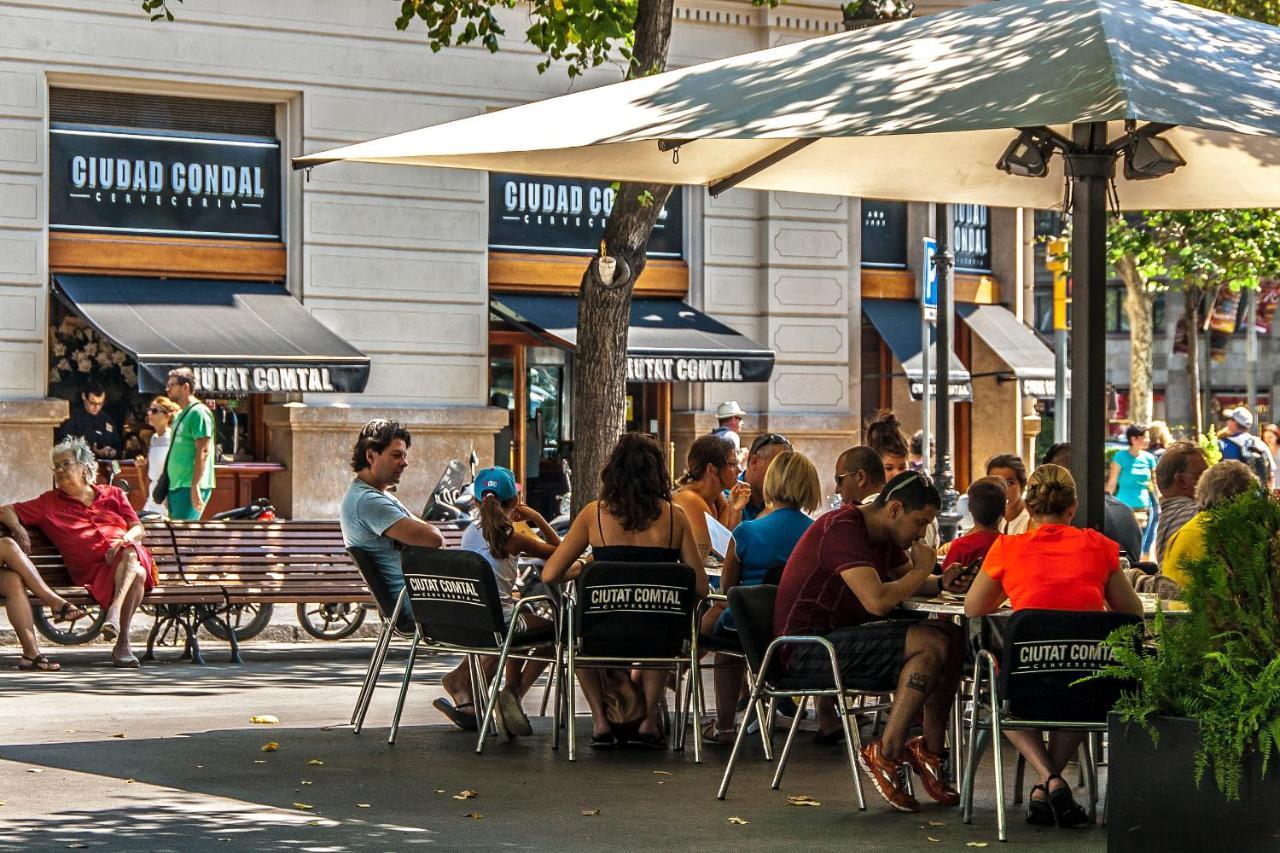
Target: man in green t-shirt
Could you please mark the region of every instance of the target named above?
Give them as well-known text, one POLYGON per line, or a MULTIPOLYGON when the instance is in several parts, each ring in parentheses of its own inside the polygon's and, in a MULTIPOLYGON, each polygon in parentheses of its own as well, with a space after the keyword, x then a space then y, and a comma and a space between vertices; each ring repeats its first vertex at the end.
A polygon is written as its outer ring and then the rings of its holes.
POLYGON ((166 393, 182 410, 173 418, 175 424, 166 466, 169 479, 169 491, 167 499, 170 517, 176 520, 197 520, 201 516, 215 485, 213 441, 214 425, 212 413, 194 394, 194 372, 189 368, 178 368, 169 372, 166 383, 166 393))

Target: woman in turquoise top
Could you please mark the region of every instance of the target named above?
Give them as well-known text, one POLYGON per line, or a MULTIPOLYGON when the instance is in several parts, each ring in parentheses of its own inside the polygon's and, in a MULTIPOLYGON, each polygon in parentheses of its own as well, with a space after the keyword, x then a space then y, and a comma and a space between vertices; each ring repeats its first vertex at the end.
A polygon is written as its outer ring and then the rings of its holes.
POLYGON ((1144 531, 1143 547, 1145 552, 1150 546, 1156 520, 1154 511, 1158 505, 1154 484, 1154 472, 1157 460, 1155 456, 1146 450, 1150 442, 1148 426, 1133 424, 1124 431, 1129 447, 1114 454, 1110 467, 1107 491, 1116 495, 1117 499, 1135 511, 1135 518, 1144 531))
MULTIPOLYGON (((737 585, 748 586, 777 581, 796 543, 813 522, 809 515, 821 504, 821 487, 816 468, 806 457, 796 451, 784 451, 769 461, 763 484, 765 511, 755 519, 741 523, 735 528, 723 566, 720 587, 722 594, 737 585)), ((736 705, 743 680, 743 669, 737 658, 716 654, 714 673, 717 719, 706 723, 703 732, 704 738, 710 743, 729 743, 733 741, 736 705)), ((703 616, 702 632, 733 643, 738 637, 724 602, 719 602, 703 616)))

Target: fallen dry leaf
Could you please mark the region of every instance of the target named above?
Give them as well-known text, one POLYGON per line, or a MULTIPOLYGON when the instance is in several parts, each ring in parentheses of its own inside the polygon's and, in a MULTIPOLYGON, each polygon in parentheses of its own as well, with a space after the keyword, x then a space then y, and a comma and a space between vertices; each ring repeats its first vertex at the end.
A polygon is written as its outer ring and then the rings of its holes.
POLYGON ((584 809, 579 812, 583 816, 597 816, 601 813, 599 809, 584 809))
POLYGON ((122 732, 111 735, 111 737, 116 738, 122 739, 126 738, 126 733, 122 732))
POLYGON ((279 724, 279 718, 273 715, 255 715, 250 718, 250 722, 254 724, 260 724, 264 725, 279 724))
POLYGON ((933 820, 928 821, 928 826, 933 827, 940 827, 947 826, 945 822, 933 820))
POLYGON ((125 785, 126 784, 131 784, 135 783, 136 780, 132 779, 133 778, 129 778, 124 780, 125 785))
POLYGON ((371 805, 367 803, 357 803, 356 806, 358 808, 366 809, 371 807, 371 805))
POLYGON ((313 784, 313 782, 309 780, 301 780, 300 783, 302 785, 309 785, 313 784))
POLYGON ((204 766, 202 765, 194 765, 195 769, 203 769, 204 766))
POLYGON ((74 842, 66 845, 66 847, 72 849, 85 848, 89 845, 82 843, 74 842))
POLYGON ((483 818, 483 814, 476 812, 470 812, 464 814, 464 816, 470 818, 478 820, 483 818))
POLYGON ((663 770, 656 770, 652 771, 653 775, 664 776, 671 776, 672 774, 671 772, 663 770))
POLYGON ((930 836, 926 836, 927 841, 932 842, 940 842, 940 839, 930 836))
POLYGON ((34 773, 42 773, 45 771, 40 768, 27 768, 25 772, 34 773))
POLYGON ((253 763, 256 764, 267 764, 266 760, 254 760, 253 763))
POLYGON ((795 796, 789 796, 788 800, 792 805, 799 806, 820 806, 821 802, 815 800, 807 795, 797 795, 795 796))
POLYGON ((988 846, 988 842, 968 842, 966 846, 969 847, 980 848, 984 848, 988 846))
POLYGON ((268 742, 261 747, 261 752, 273 752, 279 750, 279 744, 276 742, 268 742))
POLYGON ((324 766, 324 761, 317 759, 312 759, 307 762, 308 765, 313 766, 324 766))
POLYGON ((743 818, 735 816, 727 817, 727 822, 731 824, 738 825, 745 825, 749 824, 749 821, 743 818))
POLYGON ((308 804, 297 802, 292 803, 294 808, 301 810, 312 810, 314 807, 308 804))
POLYGON ((446 793, 446 789, 434 789, 434 792, 438 794, 446 793))
POLYGON ((458 800, 465 800, 477 797, 479 796, 478 792, 470 790, 463 790, 452 798, 458 800))

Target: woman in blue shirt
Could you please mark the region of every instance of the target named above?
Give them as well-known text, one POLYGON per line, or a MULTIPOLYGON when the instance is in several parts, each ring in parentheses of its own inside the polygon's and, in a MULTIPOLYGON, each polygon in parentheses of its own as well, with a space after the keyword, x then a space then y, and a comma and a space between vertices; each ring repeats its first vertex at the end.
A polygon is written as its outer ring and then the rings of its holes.
POLYGON ((1144 531, 1143 545, 1144 553, 1150 547, 1155 520, 1154 510, 1157 504, 1154 483, 1154 472, 1156 465, 1156 457, 1146 449, 1150 443, 1148 426, 1132 424, 1125 431, 1129 449, 1119 451, 1112 456, 1107 487, 1107 491, 1113 493, 1124 504, 1134 510, 1135 517, 1144 531))
MULTIPOLYGON (((773 458, 768 467, 763 484, 765 511, 754 520, 743 522, 736 527, 722 569, 719 589, 723 594, 736 585, 750 586, 767 582, 776 583, 796 543, 812 523, 809 513, 817 509, 821 502, 821 486, 816 468, 806 457, 796 451, 786 451, 773 458)), ((743 669, 737 658, 717 654, 715 660, 714 675, 717 719, 706 723, 703 730, 704 739, 711 743, 732 743, 736 706, 743 680, 743 669)), ((731 615, 721 601, 711 608, 703 617, 702 632, 722 639, 737 639, 731 615)))

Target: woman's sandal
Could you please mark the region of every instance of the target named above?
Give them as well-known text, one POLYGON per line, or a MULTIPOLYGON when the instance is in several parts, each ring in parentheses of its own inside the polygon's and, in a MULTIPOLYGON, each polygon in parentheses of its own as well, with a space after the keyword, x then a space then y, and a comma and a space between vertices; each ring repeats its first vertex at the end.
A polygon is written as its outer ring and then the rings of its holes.
POLYGON ((1039 784, 1032 786, 1030 795, 1027 797, 1026 822, 1031 825, 1052 826, 1056 824, 1055 814, 1048 800, 1049 792, 1046 784, 1039 784), (1043 791, 1046 797, 1038 799, 1034 796, 1037 791, 1043 791))
POLYGON ((452 722, 461 729, 467 731, 478 731, 478 720, 475 714, 463 709, 474 709, 474 704, 470 702, 454 706, 449 699, 441 697, 433 701, 432 705, 452 722))
POLYGON ((653 750, 663 750, 667 749, 668 745, 666 737, 661 734, 652 734, 638 733, 634 739, 629 740, 644 749, 653 750))
POLYGON ((618 739, 612 730, 600 734, 593 734, 591 738, 590 745, 591 749, 612 749, 618 745, 618 739))
POLYGON ((87 617, 88 613, 82 608, 68 601, 64 601, 63 605, 54 612, 55 617, 53 621, 56 624, 76 621, 87 617))
POLYGON ((1064 782, 1064 786, 1048 791, 1047 799, 1058 827, 1072 827, 1091 822, 1089 815, 1073 798, 1070 787, 1065 782, 1059 774, 1054 774, 1046 781, 1050 782, 1055 778, 1064 782))
POLYGON ((733 729, 721 730, 718 728, 715 720, 709 720, 704 725, 701 732, 704 743, 715 745, 729 745, 733 743, 737 732, 733 729))
POLYGON ((60 671, 61 667, 59 663, 49 660, 45 654, 38 654, 33 658, 24 655, 20 657, 22 662, 17 665, 17 669, 21 671, 28 672, 38 671, 45 672, 55 672, 60 671))

